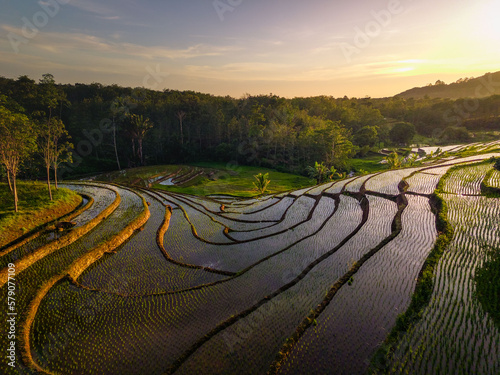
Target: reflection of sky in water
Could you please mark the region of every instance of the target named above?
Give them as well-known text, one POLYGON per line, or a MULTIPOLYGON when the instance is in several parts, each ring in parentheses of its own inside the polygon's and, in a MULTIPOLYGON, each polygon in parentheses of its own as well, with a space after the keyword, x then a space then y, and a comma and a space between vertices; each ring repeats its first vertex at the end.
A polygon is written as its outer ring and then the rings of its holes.
POLYGON ((149 183, 154 183, 163 178, 165 177, 162 175, 152 178, 149 179, 149 183))
POLYGON ((164 181, 160 182, 160 185, 172 186, 175 184, 171 181, 174 179, 170 178, 164 181))

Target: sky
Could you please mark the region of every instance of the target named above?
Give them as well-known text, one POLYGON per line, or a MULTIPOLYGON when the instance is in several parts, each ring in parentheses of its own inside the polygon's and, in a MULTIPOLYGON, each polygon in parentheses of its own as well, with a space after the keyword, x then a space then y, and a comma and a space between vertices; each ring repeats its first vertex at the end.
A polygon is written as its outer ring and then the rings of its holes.
POLYGON ((273 94, 289 98, 322 95, 338 97, 381 97, 392 96, 413 87, 423 86, 440 80, 450 83, 465 77, 475 77, 500 70, 500 23, 496 20, 500 12, 500 2, 496 0, 356 0, 130 0, 0 0, 0 76, 16 78, 24 74, 37 81, 45 73, 52 73, 58 83, 98 83, 154 89, 189 90, 238 98, 246 95, 273 94))

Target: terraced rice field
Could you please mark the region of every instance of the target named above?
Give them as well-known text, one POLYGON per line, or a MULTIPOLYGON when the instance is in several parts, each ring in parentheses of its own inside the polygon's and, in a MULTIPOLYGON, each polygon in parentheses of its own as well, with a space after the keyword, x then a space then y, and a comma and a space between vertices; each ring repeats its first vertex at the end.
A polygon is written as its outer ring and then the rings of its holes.
MULTIPOLYGON (((101 183, 68 183, 64 186, 87 196, 88 206, 74 220, 78 223, 71 231, 57 235, 50 233, 0 256, 1 299, 6 301, 10 287, 6 283, 7 265, 16 265, 16 368, 9 366, 5 356, 0 357, 0 374, 15 374, 363 374, 369 371, 402 374, 498 374, 500 370, 500 331, 476 297, 474 274, 489 258, 488 249, 500 247, 499 198, 481 196, 481 182, 498 187, 498 172, 492 172, 492 162, 474 163, 493 155, 481 155, 442 163, 357 177, 262 198, 238 199, 225 196, 202 197, 101 183), (437 186, 448 207, 447 218, 456 231, 435 269, 432 298, 398 342, 392 355, 386 358, 387 369, 369 369, 371 358, 410 304, 422 270, 438 236, 435 210, 430 198, 437 186)), ((7 336, 0 336, 1 347, 8 347, 7 336)))
POLYGON ((480 196, 463 196, 464 189, 478 186, 476 180, 485 175, 486 165, 460 168, 452 172, 444 185, 447 192, 442 195, 448 206, 448 219, 455 229, 455 235, 451 244, 443 256, 437 267, 435 286, 430 304, 422 311, 422 319, 411 327, 398 346, 391 363, 390 373, 399 374, 500 374, 500 330, 480 304, 476 296, 475 272, 489 257, 488 249, 500 247, 499 198, 488 198, 480 196), (469 176, 462 181, 463 176, 469 176))

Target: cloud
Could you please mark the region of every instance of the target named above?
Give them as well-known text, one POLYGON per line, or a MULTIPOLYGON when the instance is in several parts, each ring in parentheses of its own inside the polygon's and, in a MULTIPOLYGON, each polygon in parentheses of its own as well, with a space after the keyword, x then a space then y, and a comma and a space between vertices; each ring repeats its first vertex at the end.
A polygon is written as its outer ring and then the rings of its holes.
MULTIPOLYGON (((49 50, 55 53, 65 54, 74 53, 78 54, 97 53, 114 58, 141 58, 146 60, 157 59, 163 59, 178 60, 214 56, 222 56, 228 53, 240 51, 242 47, 226 46, 217 46, 199 43, 188 46, 184 48, 171 48, 167 46, 147 46, 117 41, 119 34, 114 34, 111 39, 80 33, 56 33, 40 32, 37 36, 21 47, 25 49, 35 49, 49 50)), ((14 33, 18 35, 22 35, 21 29, 5 25, 0 28, 9 33, 14 33)), ((6 44, 7 40, 1 40, 6 44)))
POLYGON ((121 21, 124 25, 146 27, 152 26, 147 24, 137 24, 135 18, 137 11, 138 5, 135 0, 112 0, 104 2, 100 2, 91 0, 70 0, 68 4, 81 13, 87 13, 87 16, 95 17, 107 21, 121 21))
POLYGON ((247 61, 249 62, 231 63, 218 66, 212 65, 186 65, 185 70, 186 74, 197 77, 215 79, 223 81, 232 80, 248 81, 257 80, 276 80, 278 81, 290 79, 294 76, 290 74, 294 67, 288 64, 278 63, 266 63, 247 61), (287 73, 282 73, 286 71, 287 73))
POLYGON ((106 15, 115 14, 115 10, 105 5, 101 2, 96 2, 89 0, 72 0, 67 4, 83 11, 99 15, 106 15))
POLYGON ((97 17, 105 20, 118 20, 122 18, 119 16, 99 16, 97 17))
MULTIPOLYGON (((78 33, 58 33, 42 31, 26 44, 22 44, 18 55, 12 49, 7 38, 0 39, 0 63, 3 75, 13 77, 26 74, 33 76, 39 76, 44 73, 50 72, 60 79, 64 79, 68 82, 94 82, 127 84, 133 86, 140 86, 144 84, 144 78, 148 73, 148 68, 155 70, 158 65, 162 73, 189 78, 196 75, 184 66, 191 61, 196 62, 200 59, 209 59, 229 60, 228 55, 236 53, 241 48, 230 46, 216 46, 205 44, 195 44, 180 48, 174 48, 167 46, 146 46, 123 42, 119 39, 119 35, 110 36, 106 38, 78 33)), ((0 27, 1 31, 7 34, 11 32, 21 35, 21 29, 5 25, 0 27)), ((231 69, 242 71, 243 67, 235 66, 231 69)))

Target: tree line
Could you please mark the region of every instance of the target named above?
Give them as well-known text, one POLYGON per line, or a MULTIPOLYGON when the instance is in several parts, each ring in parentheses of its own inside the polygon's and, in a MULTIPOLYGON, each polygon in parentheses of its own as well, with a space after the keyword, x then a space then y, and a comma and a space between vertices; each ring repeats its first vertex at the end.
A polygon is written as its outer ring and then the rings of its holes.
POLYGON ((28 167, 36 160, 38 165, 43 164, 46 174, 46 178, 50 200, 52 200, 51 177, 50 171, 52 170, 57 190, 57 170, 62 163, 71 162, 72 150, 73 146, 69 141, 70 137, 61 119, 53 115, 58 104, 64 97, 56 87, 52 74, 45 74, 39 83, 37 97, 39 108, 28 115, 24 113, 26 111, 17 102, 0 93, 0 163, 4 168, 10 190, 13 194, 15 211, 18 212, 17 177, 22 167, 28 167))
MULTIPOLYGON (((444 142, 467 141, 477 127, 492 130, 499 129, 500 95, 479 99, 477 107, 472 110, 465 99, 456 100, 429 98, 416 99, 396 97, 379 99, 365 98, 335 98, 327 96, 288 99, 273 95, 246 95, 239 99, 188 91, 166 90, 162 91, 98 84, 56 84, 50 73, 37 82, 26 76, 13 79, 0 77, 0 94, 3 98, 2 107, 38 128, 57 124, 67 132, 60 136, 62 155, 73 155, 60 158, 55 162, 63 175, 72 176, 144 165, 180 163, 201 160, 209 160, 262 166, 303 174, 317 162, 323 162, 328 169, 332 167, 341 172, 347 171, 347 160, 357 154, 362 155, 377 147, 399 146, 411 143, 415 135, 444 142), (67 142, 70 138, 74 148, 69 152, 67 142)), ((29 177, 38 176, 47 163, 45 155, 41 160, 31 160, 25 163, 24 174, 29 177)), ((42 138, 38 132, 37 148, 43 151, 42 138)))

